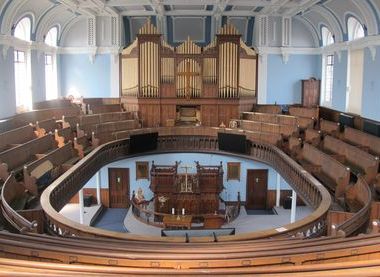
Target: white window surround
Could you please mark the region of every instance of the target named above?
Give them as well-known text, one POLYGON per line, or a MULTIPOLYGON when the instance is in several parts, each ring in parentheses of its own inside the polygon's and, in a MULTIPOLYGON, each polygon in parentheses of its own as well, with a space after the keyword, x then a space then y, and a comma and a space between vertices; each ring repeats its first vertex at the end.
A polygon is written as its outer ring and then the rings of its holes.
POLYGON ((355 40, 365 37, 364 29, 361 23, 355 18, 351 16, 347 21, 347 24, 348 40, 351 41, 355 40))
POLYGON ((334 39, 333 35, 329 29, 325 27, 322 27, 321 30, 322 38, 322 42, 323 46, 326 46, 334 44, 334 39))

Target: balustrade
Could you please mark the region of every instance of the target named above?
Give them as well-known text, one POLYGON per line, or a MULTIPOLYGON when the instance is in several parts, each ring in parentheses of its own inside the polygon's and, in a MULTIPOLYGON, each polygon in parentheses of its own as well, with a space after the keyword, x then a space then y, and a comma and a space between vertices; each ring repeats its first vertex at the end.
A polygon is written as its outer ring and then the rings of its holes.
MULTIPOLYGON (((100 168, 109 163, 119 159, 128 158, 129 144, 129 138, 104 144, 96 149, 84 158, 76 165, 61 176, 50 186, 44 192, 41 197, 41 204, 46 214, 48 225, 51 232, 61 235, 101 236, 118 238, 123 237, 134 238, 130 233, 123 236, 119 233, 107 231, 81 225, 68 220, 59 215, 58 211, 68 202, 100 168)), ((288 183, 292 185, 303 200, 316 210, 311 215, 292 224, 286 225, 282 231, 272 230, 233 236, 236 240, 278 236, 291 236, 302 235, 311 237, 324 232, 326 215, 331 203, 331 198, 329 194, 319 182, 288 156, 280 150, 276 146, 260 142, 251 142, 251 155, 244 158, 251 158, 265 163, 277 170, 288 183)), ((207 136, 163 136, 159 137, 157 151, 184 151, 188 150, 195 151, 218 152, 218 144, 217 137, 207 136)), ((139 239, 155 240, 152 238, 140 238, 139 239)), ((152 215, 146 218, 152 219, 152 215)))

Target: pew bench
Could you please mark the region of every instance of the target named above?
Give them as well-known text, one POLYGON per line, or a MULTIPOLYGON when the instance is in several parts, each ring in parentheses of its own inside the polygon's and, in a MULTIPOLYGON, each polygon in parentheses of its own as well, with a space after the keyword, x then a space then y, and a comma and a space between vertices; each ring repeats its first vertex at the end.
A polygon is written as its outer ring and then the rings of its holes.
POLYGON ((41 121, 37 121, 35 124, 36 131, 40 133, 46 134, 52 132, 53 132, 57 129, 60 129, 61 127, 55 118, 51 118, 53 119, 49 119, 41 121))
POLYGON ((305 135, 305 137, 304 138, 307 143, 309 143, 314 146, 319 146, 319 145, 321 142, 321 132, 313 129, 307 128, 304 133, 305 135))
POLYGON ((84 157, 94 149, 96 147, 93 147, 90 143, 89 139, 85 136, 83 137, 77 138, 79 137, 74 138, 74 147, 78 152, 79 157, 82 158, 84 157))
POLYGON ((1 153, 0 156, 0 179, 5 180, 9 175, 11 171, 15 172, 17 176, 22 170, 25 164, 35 161, 57 148, 57 143, 54 138, 53 134, 48 134, 43 137, 34 139, 26 143, 1 153))
POLYGON ((47 186, 61 174, 66 171, 76 163, 80 159, 77 152, 73 149, 71 141, 70 141, 63 146, 54 150, 44 157, 26 165, 25 165, 23 170, 24 176, 24 183, 26 188, 34 195, 39 195, 39 192, 47 186))
POLYGON ((34 130, 33 126, 29 125, 25 125, 27 126, 20 127, 10 131, 5 132, 0 134, 0 152, 3 152, 10 149, 18 146, 34 139, 38 137, 35 131, 34 130))
POLYGON ((320 131, 321 131, 323 135, 330 135, 335 137, 339 136, 340 130, 340 123, 338 123, 322 119, 320 119, 320 131))
POLYGON ((360 146, 363 150, 368 152, 373 155, 376 156, 380 157, 380 138, 370 134, 349 127, 345 127, 345 128, 341 137, 342 139, 343 140, 353 145, 360 146))

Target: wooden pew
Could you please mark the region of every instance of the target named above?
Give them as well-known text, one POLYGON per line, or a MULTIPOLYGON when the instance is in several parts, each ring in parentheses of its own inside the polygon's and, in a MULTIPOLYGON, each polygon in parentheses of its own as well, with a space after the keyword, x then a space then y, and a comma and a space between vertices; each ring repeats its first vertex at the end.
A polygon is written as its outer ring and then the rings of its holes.
POLYGON ((309 118, 314 119, 318 119, 319 117, 319 108, 297 107, 299 106, 290 106, 289 109, 289 114, 293 116, 309 118))
POLYGON ((50 100, 38 102, 33 103, 33 109, 36 110, 48 109, 55 108, 64 108, 75 107, 75 104, 72 103, 71 100, 67 99, 52 99, 54 100, 50 100))
POLYGON ((96 146, 91 145, 90 140, 85 136, 79 138, 78 137, 74 138, 74 147, 78 152, 79 157, 82 158, 92 151, 96 146))
POLYGON ((322 145, 323 149, 333 153, 335 153, 344 157, 343 163, 351 169, 351 171, 358 175, 364 175, 366 181, 371 182, 375 179, 378 173, 379 165, 379 159, 364 151, 356 147, 346 143, 340 140, 330 136, 326 136, 323 141, 322 145))
POLYGON ((55 118, 51 118, 53 119, 49 119, 41 121, 37 121, 35 125, 36 129, 37 132, 46 134, 55 131, 55 129, 60 129, 61 127, 57 122, 55 118))
POLYGON ((6 151, 2 152, 0 155, 0 179, 5 180, 9 175, 11 171, 15 171, 17 173, 22 171, 24 165, 31 162, 39 159, 43 157, 53 150, 57 148, 57 143, 54 138, 54 135, 49 134, 39 138, 34 139, 26 143, 6 151))
POLYGON ((133 119, 133 114, 129 112, 115 112, 111 113, 106 113, 100 114, 100 123, 103 123, 121 121, 126 120, 133 119))
POLYGON ((66 127, 66 128, 59 129, 55 129, 54 135, 59 147, 61 147, 65 145, 68 141, 72 141, 74 137, 73 134, 73 133, 70 127, 66 127))
POLYGON ((320 144, 321 140, 321 131, 318 131, 313 129, 307 128, 305 131, 305 140, 308 144, 309 143, 314 146, 318 146, 320 144))
POLYGON ((92 105, 88 104, 87 107, 88 112, 89 110, 89 114, 98 114, 114 112, 121 112, 122 110, 122 106, 119 104, 100 105, 92 105))
POLYGON ((7 150, 34 139, 38 137, 36 133, 31 125, 27 125, 22 127, 6 132, 0 134, 0 152, 7 150))
POLYGON ((260 105, 256 104, 258 105, 254 105, 253 110, 255 112, 266 113, 277 114, 281 114, 282 112, 281 106, 277 105, 260 105))
POLYGON ((76 150, 73 149, 71 141, 60 148, 54 150, 44 157, 40 159, 25 165, 23 170, 24 176, 24 182, 25 188, 29 190, 33 195, 38 196, 41 188, 44 188, 58 177, 58 176, 66 171, 80 159, 76 150), (40 179, 44 179, 42 184, 38 184, 40 179))
POLYGON ((293 125, 283 125, 266 123, 254 121, 246 120, 237 120, 238 124, 239 124, 239 128, 246 130, 254 131, 257 132, 261 132, 279 134, 283 135, 287 137, 298 133, 298 127, 293 125))
POLYGON ((349 184, 350 180, 350 171, 342 164, 337 161, 333 158, 319 150, 313 146, 305 142, 297 159, 301 164, 324 184, 329 190, 333 192, 336 199, 343 196, 345 192, 346 188, 349 184))
POLYGON ((345 127, 345 128, 341 137, 341 139, 353 145, 355 145, 361 148, 362 150, 367 151, 376 156, 380 157, 380 138, 364 132, 349 127, 345 127))
POLYGON ((113 133, 126 130, 130 130, 139 128, 139 122, 136 120, 122 120, 124 121, 110 122, 98 124, 95 127, 95 131, 94 133, 98 139, 100 139, 101 143, 104 143, 113 140, 113 133))
POLYGON ((320 119, 320 132, 321 130, 322 134, 327 135, 338 136, 340 132, 340 124, 338 123, 322 119, 320 119))

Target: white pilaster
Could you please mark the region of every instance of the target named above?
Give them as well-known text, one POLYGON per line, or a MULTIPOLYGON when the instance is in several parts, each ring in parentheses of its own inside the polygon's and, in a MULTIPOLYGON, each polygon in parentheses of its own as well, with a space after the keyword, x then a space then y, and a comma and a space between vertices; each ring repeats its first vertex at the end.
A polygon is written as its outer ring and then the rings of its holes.
POLYGON ((281 178, 280 174, 277 173, 276 191, 276 207, 279 207, 280 206, 280 202, 281 186, 281 178))
POLYGON ((291 214, 290 223, 294 223, 295 222, 296 214, 296 206, 297 198, 297 194, 295 190, 292 190, 292 195, 291 199, 292 197, 291 208, 291 214))
POLYGON ((96 188, 97 200, 97 204, 100 205, 102 204, 101 199, 101 174, 99 170, 98 173, 96 175, 96 188))
POLYGON ((84 222, 84 204, 83 189, 79 190, 79 220, 80 224, 83 224, 84 222))

